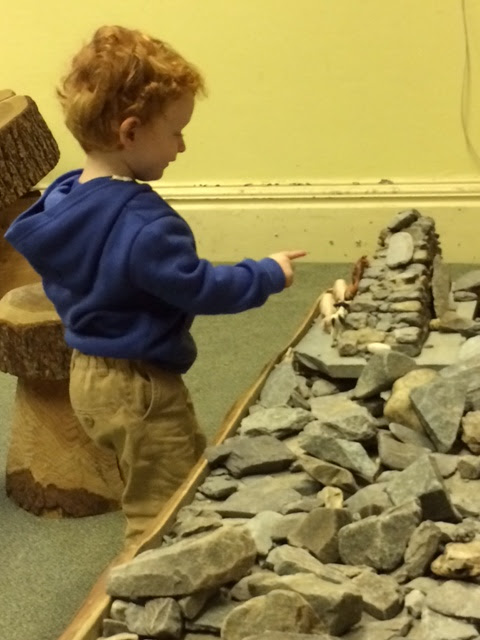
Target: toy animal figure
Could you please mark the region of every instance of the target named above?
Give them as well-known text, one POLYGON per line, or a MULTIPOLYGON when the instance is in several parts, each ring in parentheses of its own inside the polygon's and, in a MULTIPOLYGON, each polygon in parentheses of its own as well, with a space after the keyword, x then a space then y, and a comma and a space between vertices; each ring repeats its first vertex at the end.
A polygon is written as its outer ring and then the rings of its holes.
POLYGON ((357 260, 353 267, 351 279, 351 283, 347 287, 345 293, 345 300, 352 300, 356 294, 358 290, 359 283, 362 277, 365 270, 369 265, 369 262, 367 256, 363 256, 357 260))
POLYGON ((362 256, 354 265, 352 270, 351 283, 347 283, 344 279, 337 279, 331 288, 327 289, 321 296, 319 304, 319 310, 321 318, 321 324, 325 332, 332 334, 334 340, 344 325, 344 319, 347 314, 350 302, 358 291, 359 284, 365 269, 370 265, 366 256, 362 256))
POLYGON ((321 318, 321 323, 325 332, 332 333, 335 337, 339 329, 343 324, 343 320, 346 315, 348 304, 343 298, 343 292, 346 287, 345 281, 337 280, 332 288, 325 291, 320 298, 319 306, 319 310, 321 318), (337 298, 335 294, 337 292, 337 298))

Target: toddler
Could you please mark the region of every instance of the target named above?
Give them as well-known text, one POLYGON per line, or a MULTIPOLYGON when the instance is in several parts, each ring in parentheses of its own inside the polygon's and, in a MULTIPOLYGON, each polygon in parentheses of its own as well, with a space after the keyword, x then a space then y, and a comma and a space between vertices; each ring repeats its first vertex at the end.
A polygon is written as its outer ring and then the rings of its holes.
POLYGON ((183 132, 192 116, 196 97, 205 91, 200 72, 167 44, 138 31, 115 26, 98 28, 91 41, 78 52, 58 91, 67 126, 86 153, 84 168, 68 172, 55 180, 33 206, 14 221, 5 236, 42 277, 44 289, 63 322, 66 342, 73 350, 70 381, 71 404, 80 423, 96 444, 114 449, 124 484, 122 507, 127 521, 126 542, 135 542, 189 473, 205 447, 205 438, 198 425, 191 399, 181 377, 195 361, 196 349, 190 330, 195 315, 237 313, 263 304, 271 294, 278 293, 293 282, 292 260, 306 254, 302 251, 283 251, 257 261, 246 259, 235 265, 215 266, 197 255, 194 237, 188 225, 146 182, 160 179, 168 165, 186 150, 183 132))

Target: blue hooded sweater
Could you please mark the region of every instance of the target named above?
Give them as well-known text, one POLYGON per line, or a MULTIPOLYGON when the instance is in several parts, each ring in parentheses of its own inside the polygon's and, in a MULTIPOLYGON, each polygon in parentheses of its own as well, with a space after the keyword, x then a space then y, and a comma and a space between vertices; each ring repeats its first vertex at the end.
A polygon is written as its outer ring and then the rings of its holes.
POLYGON ((88 355, 145 360, 176 373, 186 372, 196 359, 196 347, 189 331, 195 315, 236 313, 262 305, 271 294, 279 292, 285 287, 285 277, 279 264, 269 257, 258 261, 247 259, 236 265, 215 266, 197 256, 194 238, 188 225, 149 185, 112 177, 97 178, 82 184, 78 182, 81 171, 77 170, 65 174, 54 181, 35 204, 17 218, 4 236, 12 246, 23 255, 42 278, 45 293, 54 305, 64 325, 66 344, 88 355))

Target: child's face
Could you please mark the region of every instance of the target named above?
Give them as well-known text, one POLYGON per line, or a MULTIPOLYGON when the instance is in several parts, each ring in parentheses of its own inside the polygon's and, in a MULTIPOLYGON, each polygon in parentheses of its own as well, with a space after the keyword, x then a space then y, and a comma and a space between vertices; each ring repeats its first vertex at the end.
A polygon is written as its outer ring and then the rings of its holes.
POLYGON ((134 178, 144 181, 157 180, 161 178, 165 169, 170 163, 175 161, 177 154, 184 152, 186 148, 183 138, 182 131, 189 122, 193 113, 194 103, 194 97, 188 93, 178 99, 169 103, 162 113, 156 116, 152 120, 145 124, 138 123, 135 127, 133 137, 128 145, 124 149, 124 158, 134 178))

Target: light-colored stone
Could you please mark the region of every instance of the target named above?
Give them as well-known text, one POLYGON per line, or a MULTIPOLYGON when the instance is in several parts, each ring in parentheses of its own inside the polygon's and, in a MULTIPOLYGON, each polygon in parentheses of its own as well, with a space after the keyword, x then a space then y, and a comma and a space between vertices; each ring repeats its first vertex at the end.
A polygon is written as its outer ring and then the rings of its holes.
POLYGON ((465 543, 448 543, 442 555, 438 556, 431 564, 431 568, 434 574, 444 577, 455 579, 478 578, 480 575, 480 540, 475 540, 465 543))
POLYGON ((468 412, 464 415, 461 421, 462 431, 461 439, 473 453, 480 454, 480 410, 468 412))
POLYGON ((390 238, 388 246, 386 261, 387 266, 393 269, 402 266, 409 264, 412 260, 414 252, 414 243, 411 235, 405 232, 401 231, 393 234, 390 238))
POLYGON ((384 414, 391 422, 397 422, 422 433, 424 432, 423 427, 410 401, 410 394, 413 389, 429 382, 438 376, 436 372, 430 369, 418 369, 412 371, 395 381, 392 387, 392 393, 384 408, 384 414))
POLYGON ((294 591, 276 590, 262 596, 253 598, 235 608, 225 620, 222 626, 221 633, 222 640, 242 640, 246 637, 266 631, 273 631, 305 633, 325 630, 313 609, 303 597, 294 591))
POLYGON ((311 606, 324 626, 324 630, 334 635, 341 635, 349 629, 360 620, 363 606, 361 596, 356 587, 348 581, 338 585, 311 574, 299 574, 293 575, 267 578, 260 583, 251 584, 252 595, 261 595, 279 589, 290 589, 301 595, 311 606))

